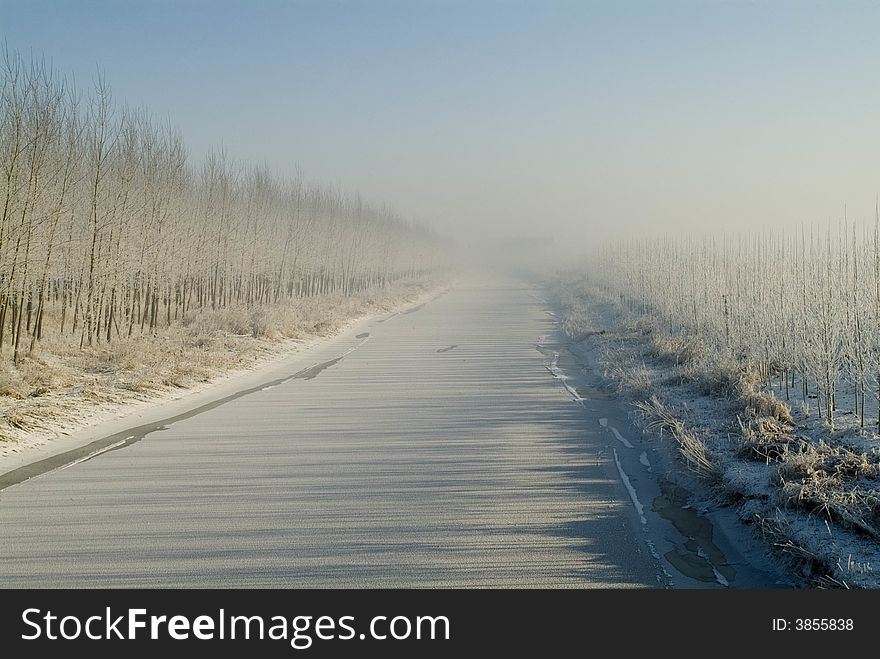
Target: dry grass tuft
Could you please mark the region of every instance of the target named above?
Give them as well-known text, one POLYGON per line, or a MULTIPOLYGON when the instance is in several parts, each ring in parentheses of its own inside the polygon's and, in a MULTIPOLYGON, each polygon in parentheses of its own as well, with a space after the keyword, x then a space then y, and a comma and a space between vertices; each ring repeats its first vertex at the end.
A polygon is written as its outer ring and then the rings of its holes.
POLYGON ((0 397, 4 397, 12 399, 22 399, 27 398, 30 393, 30 388, 19 371, 6 362, 0 364, 0 397))
POLYGON ((729 397, 735 393, 739 375, 739 366, 731 360, 726 358, 711 358, 707 358, 689 362, 678 366, 677 372, 681 380, 692 383, 701 395, 717 397, 729 397))
POLYGON ((616 384, 619 389, 637 398, 642 398, 648 395, 653 389, 651 376, 651 372, 642 364, 634 364, 627 366, 615 365, 606 373, 616 384))
POLYGON ((703 360, 706 353, 706 347, 703 341, 698 337, 671 334, 658 332, 654 332, 651 336, 648 345, 648 354, 667 363, 677 365, 689 365, 703 360))
POLYGON ((777 399, 774 392, 763 391, 753 385, 747 380, 741 380, 739 387, 739 400, 743 403, 745 416, 748 418, 769 417, 774 419, 780 424, 791 427, 795 425, 790 406, 786 403, 777 399))
POLYGON ((619 391, 636 398, 645 398, 650 395, 653 390, 652 372, 640 361, 620 350, 607 349, 602 352, 600 360, 605 376, 613 382, 619 391))
POLYGON ((644 335, 650 335, 658 332, 659 322, 654 316, 648 315, 643 315, 634 320, 630 319, 624 320, 623 327, 626 331, 635 332, 644 335))
POLYGON ((667 432, 677 442, 680 453, 691 470, 708 480, 715 481, 719 480, 721 476, 721 470, 708 448, 696 433, 687 429, 684 423, 673 414, 656 396, 651 396, 649 400, 638 403, 636 406, 645 422, 645 429, 662 435, 667 432))
POLYGON ((763 539, 781 555, 792 571, 798 573, 816 588, 849 588, 845 581, 833 576, 834 567, 794 539, 791 524, 777 513, 774 517, 769 517, 757 513, 752 517, 756 527, 763 539))
POLYGON ((779 477, 783 482, 798 479, 833 478, 836 483, 850 482, 861 478, 872 479, 880 479, 880 465, 876 456, 865 453, 857 453, 848 448, 840 446, 832 446, 821 440, 816 444, 801 440, 796 450, 787 452, 779 469, 779 477))
POLYGON ((877 456, 864 453, 857 453, 846 447, 831 446, 821 441, 817 444, 801 441, 782 454, 776 476, 786 505, 825 515, 843 526, 866 534, 875 539, 880 539, 880 464, 877 456))
POLYGON ((775 416, 763 416, 748 419, 745 423, 739 416, 738 420, 742 437, 738 453, 740 457, 767 462, 773 462, 781 460, 787 453, 790 445, 796 440, 791 434, 792 426, 782 422, 775 416))
POLYGON ((754 516, 754 521, 758 530, 766 541, 776 549, 798 563, 806 562, 813 565, 817 559, 816 555, 791 539, 790 524, 780 517, 777 510, 777 515, 771 518, 757 513, 754 516))
POLYGON ((667 363, 675 365, 677 374, 681 381, 693 383, 702 395, 728 397, 742 404, 744 416, 749 419, 770 417, 785 425, 795 426, 789 405, 777 399, 773 392, 765 390, 763 377, 756 368, 749 366, 744 367, 730 356, 710 356, 702 340, 697 337, 692 337, 656 332, 650 338, 647 354, 667 363))

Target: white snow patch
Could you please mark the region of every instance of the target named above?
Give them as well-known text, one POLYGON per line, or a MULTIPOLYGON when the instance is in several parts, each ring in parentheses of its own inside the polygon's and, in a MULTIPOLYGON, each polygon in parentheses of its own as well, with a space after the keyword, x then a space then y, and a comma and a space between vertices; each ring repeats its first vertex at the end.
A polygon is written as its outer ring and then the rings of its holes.
POLYGON ((634 448, 633 444, 629 442, 626 438, 622 436, 618 430, 614 426, 609 426, 609 428, 614 435, 626 448, 630 449, 634 448))
POLYGON ((660 555, 651 539, 646 538, 645 541, 651 555, 657 562, 659 570, 657 574, 658 581, 668 587, 672 582, 673 578, 664 565, 660 555))
POLYGON ((628 476, 622 467, 616 449, 613 449, 614 457, 617 468, 623 482, 626 488, 643 525, 647 525, 647 521, 644 515, 644 508, 637 496, 637 494, 628 476))
POLYGON ((610 430, 614 435, 625 447, 630 449, 634 448, 631 442, 621 435, 619 431, 613 426, 609 426, 608 419, 603 417, 599 419, 599 423, 602 427, 610 430))
POLYGON ((725 587, 729 587, 729 583, 724 576, 720 574, 716 568, 712 565, 712 569, 718 583, 725 587))
POLYGON ((584 407, 583 401, 584 400, 577 391, 567 383, 568 377, 558 368, 559 353, 554 351, 554 355, 549 365, 544 366, 552 376, 555 379, 561 382, 571 397, 576 402, 582 407, 584 407))
POLYGON ((584 399, 579 395, 577 391, 565 382, 565 378, 563 376, 562 382, 568 392, 572 397, 572 399, 576 402, 582 407, 584 407, 583 403, 584 399))

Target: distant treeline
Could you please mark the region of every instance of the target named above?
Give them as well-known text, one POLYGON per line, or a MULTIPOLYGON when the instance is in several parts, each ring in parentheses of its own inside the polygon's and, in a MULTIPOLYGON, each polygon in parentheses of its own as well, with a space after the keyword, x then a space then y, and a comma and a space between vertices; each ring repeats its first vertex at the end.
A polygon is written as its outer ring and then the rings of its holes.
POLYGON ((274 175, 267 167, 238 165, 222 150, 213 151, 199 164, 188 163, 186 147, 177 129, 156 121, 145 111, 115 104, 108 84, 100 77, 86 94, 46 63, 8 52, 2 56, 0 79, 0 350, 16 359, 49 333, 68 334, 84 345, 154 330, 203 309, 272 304, 299 297, 332 293, 349 295, 402 278, 421 276, 435 267, 440 243, 428 228, 407 222, 388 208, 369 205, 355 195, 274 175))

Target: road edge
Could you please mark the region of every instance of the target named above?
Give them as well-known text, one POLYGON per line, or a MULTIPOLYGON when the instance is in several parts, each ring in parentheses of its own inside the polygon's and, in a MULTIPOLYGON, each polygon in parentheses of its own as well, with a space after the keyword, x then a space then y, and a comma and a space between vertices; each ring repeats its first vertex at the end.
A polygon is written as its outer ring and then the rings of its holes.
POLYGON ((375 311, 349 319, 332 335, 325 337, 312 337, 304 343, 290 343, 275 356, 252 367, 236 370, 219 375, 209 383, 197 389, 189 389, 176 396, 158 396, 145 401, 119 405, 120 415, 80 428, 66 436, 59 436, 7 458, 0 466, 0 491, 39 475, 90 459, 102 453, 129 445, 163 426, 195 415, 295 376, 298 371, 311 366, 310 358, 318 348, 327 348, 354 338, 364 326, 374 322, 385 322, 407 311, 423 306, 445 294, 454 285, 454 281, 445 281, 414 299, 400 304, 391 310, 375 311))

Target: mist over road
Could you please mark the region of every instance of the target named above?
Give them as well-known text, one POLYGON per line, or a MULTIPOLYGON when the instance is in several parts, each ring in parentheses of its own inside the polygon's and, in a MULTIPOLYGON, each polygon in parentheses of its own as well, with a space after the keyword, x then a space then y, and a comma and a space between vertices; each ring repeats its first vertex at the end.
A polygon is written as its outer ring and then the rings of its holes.
POLYGON ((535 341, 557 331, 551 315, 526 284, 508 280, 466 281, 441 297, 407 312, 361 324, 339 341, 309 353, 310 366, 283 382, 177 421, 131 445, 12 486, 0 492, 0 577, 4 586, 310 586, 323 587, 486 586, 561 587, 658 585, 658 563, 645 548, 636 515, 608 448, 609 436, 551 375, 535 341))

